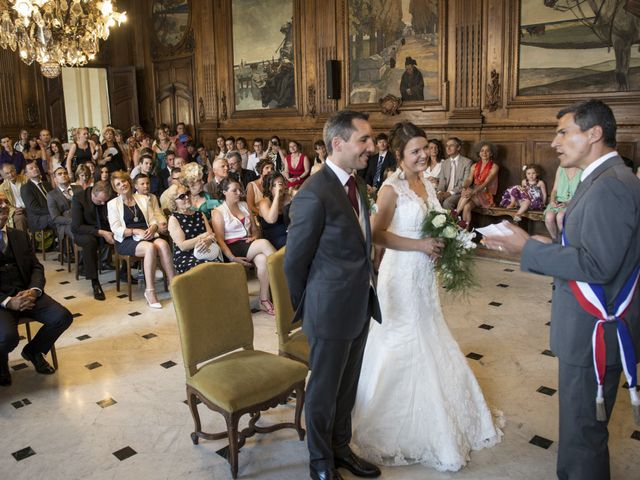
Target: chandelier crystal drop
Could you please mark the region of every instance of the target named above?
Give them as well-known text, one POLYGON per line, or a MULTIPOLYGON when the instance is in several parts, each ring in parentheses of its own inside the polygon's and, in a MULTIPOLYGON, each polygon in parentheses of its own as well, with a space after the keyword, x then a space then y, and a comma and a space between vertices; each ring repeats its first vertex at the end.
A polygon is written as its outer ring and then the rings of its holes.
POLYGON ((117 11, 113 0, 0 0, 0 47, 17 51, 22 61, 30 66, 34 61, 40 64, 43 75, 49 78, 59 75, 62 66, 81 66, 94 59, 99 49, 99 41, 108 39, 111 28, 126 21, 126 13, 117 11))

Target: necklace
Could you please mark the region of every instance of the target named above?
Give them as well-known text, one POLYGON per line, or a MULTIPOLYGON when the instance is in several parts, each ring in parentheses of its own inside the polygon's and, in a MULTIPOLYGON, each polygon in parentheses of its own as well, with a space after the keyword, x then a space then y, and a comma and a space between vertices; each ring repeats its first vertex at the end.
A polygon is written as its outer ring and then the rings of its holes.
POLYGON ((123 202, 131 212, 133 216, 133 220, 134 222, 138 222, 139 220, 137 213, 137 207, 136 209, 137 204, 135 204, 135 202, 133 207, 131 207, 125 202, 123 202))

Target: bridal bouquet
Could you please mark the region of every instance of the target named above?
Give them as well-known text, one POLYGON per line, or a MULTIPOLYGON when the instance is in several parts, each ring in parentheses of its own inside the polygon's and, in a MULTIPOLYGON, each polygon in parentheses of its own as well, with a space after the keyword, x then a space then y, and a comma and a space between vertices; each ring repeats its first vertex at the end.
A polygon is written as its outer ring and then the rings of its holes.
POLYGON ((425 237, 439 238, 445 242, 441 257, 436 266, 436 273, 441 286, 451 293, 467 294, 468 290, 476 285, 472 270, 476 244, 472 241, 475 236, 475 232, 468 232, 459 226, 454 216, 448 211, 431 210, 425 217, 422 226, 422 232, 425 237))

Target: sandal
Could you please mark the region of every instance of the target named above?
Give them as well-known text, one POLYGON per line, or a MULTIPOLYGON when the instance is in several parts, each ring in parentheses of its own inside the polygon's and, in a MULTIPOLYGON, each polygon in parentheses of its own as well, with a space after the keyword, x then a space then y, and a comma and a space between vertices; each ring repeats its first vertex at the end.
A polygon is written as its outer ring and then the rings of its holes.
POLYGON ((270 315, 275 315, 275 312, 274 307, 271 301, 269 300, 260 300, 260 309, 270 315))
POLYGON ((523 219, 519 216, 517 215, 516 214, 513 218, 514 223, 520 223, 522 220, 523 219))

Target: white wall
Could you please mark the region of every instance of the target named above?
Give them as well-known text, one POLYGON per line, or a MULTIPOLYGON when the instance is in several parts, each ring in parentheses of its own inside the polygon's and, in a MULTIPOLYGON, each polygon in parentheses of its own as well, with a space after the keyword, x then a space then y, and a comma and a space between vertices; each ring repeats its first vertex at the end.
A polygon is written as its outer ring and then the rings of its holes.
POLYGON ((68 129, 80 127, 97 127, 102 133, 106 125, 110 123, 109 100, 107 77, 106 69, 100 68, 81 68, 62 68, 62 74, 66 119, 68 129))

